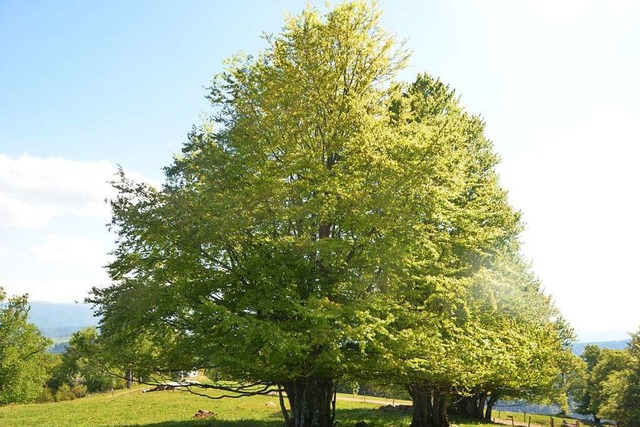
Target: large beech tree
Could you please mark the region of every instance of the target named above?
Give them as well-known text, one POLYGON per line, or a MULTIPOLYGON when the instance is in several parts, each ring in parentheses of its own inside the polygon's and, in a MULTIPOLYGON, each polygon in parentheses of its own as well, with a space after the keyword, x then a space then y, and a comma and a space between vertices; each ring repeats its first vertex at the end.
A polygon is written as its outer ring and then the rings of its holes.
POLYGON ((447 86, 423 74, 411 86, 393 81, 408 57, 379 26, 377 9, 364 3, 345 3, 323 15, 311 8, 288 20, 280 35, 267 37, 268 48, 254 57, 240 56, 231 59, 209 89, 214 115, 192 130, 180 156, 166 169, 166 181, 161 190, 128 180, 122 173, 114 184, 120 193, 112 202, 112 227, 119 237, 114 261, 107 267, 114 284, 94 291, 90 300, 98 306, 104 340, 122 345, 121 362, 129 369, 177 370, 212 366, 240 381, 279 388, 286 426, 327 427, 334 423, 332 400, 336 383, 347 374, 371 378, 393 372, 410 389, 416 410, 413 427, 446 425, 445 404, 454 387, 468 385, 478 376, 469 368, 485 360, 489 341, 474 349, 469 331, 482 323, 467 316, 473 306, 468 299, 473 278, 502 252, 516 251, 520 217, 508 204, 494 170, 497 159, 483 133, 483 121, 464 112, 447 86), (147 342, 143 349, 126 343, 147 342))

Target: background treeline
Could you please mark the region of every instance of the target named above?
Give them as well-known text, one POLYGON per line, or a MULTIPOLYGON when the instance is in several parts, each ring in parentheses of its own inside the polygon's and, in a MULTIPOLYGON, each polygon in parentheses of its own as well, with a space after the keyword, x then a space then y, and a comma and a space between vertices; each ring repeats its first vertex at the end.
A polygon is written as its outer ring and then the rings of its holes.
POLYGON ((102 392, 124 387, 127 383, 116 376, 121 373, 116 367, 112 369, 100 360, 101 350, 97 341, 98 336, 95 328, 87 328, 74 333, 61 354, 50 353, 51 340, 45 338, 39 329, 29 321, 29 306, 26 296, 8 298, 5 303, 6 295, 0 287, 0 404, 59 401, 82 397, 88 393, 102 392))
POLYGON ((628 348, 623 350, 602 349, 598 346, 590 345, 586 346, 581 356, 584 363, 584 389, 577 397, 577 409, 579 413, 591 415, 595 421, 599 422, 604 418, 616 421, 618 425, 633 426, 640 426, 640 332, 632 335, 628 348))

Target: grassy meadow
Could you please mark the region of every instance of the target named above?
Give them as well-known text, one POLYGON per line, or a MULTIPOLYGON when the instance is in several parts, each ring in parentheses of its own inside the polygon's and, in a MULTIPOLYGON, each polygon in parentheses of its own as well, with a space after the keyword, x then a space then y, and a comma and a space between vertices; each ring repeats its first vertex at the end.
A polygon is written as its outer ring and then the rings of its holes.
MULTIPOLYGON (((71 427, 126 426, 169 427, 211 426, 222 427, 281 427, 283 423, 277 396, 257 396, 248 398, 212 400, 179 390, 142 393, 142 387, 131 390, 127 390, 95 395, 71 401, 51 403, 19 405, 11 405, 0 407, 0 426, 7 427, 49 426, 71 427), (215 418, 198 420, 192 417, 201 408, 218 414, 215 418)), ((381 405, 363 402, 359 398, 355 401, 339 400, 337 406, 337 418, 341 425, 348 426, 363 420, 376 427, 385 427, 409 425, 410 419, 409 415, 385 413, 375 410, 381 405)))
MULTIPOLYGON (((281 427, 283 423, 277 396, 257 396, 246 398, 209 399, 180 390, 141 393, 144 387, 137 387, 130 390, 122 390, 111 393, 98 394, 70 401, 37 404, 11 405, 0 407, 0 427, 28 427, 32 426, 63 427, 135 426, 156 427, 281 427), (194 419, 194 414, 201 409, 212 411, 217 414, 213 419, 194 419)), ((391 404, 391 400, 372 397, 340 395, 336 406, 338 426, 352 426, 361 421, 366 421, 371 427, 385 427, 408 426, 410 422, 410 414, 384 412, 377 410, 385 401, 391 404)), ((460 427, 488 427, 496 425, 462 420, 453 417, 452 423, 460 427)), ((529 421, 529 414, 509 413, 502 411, 499 418, 505 419, 511 414, 516 422, 529 421)), ((550 426, 550 416, 532 415, 532 424, 550 426)), ((556 417, 554 425, 560 427, 563 419, 556 417)), ((207 392, 211 396, 216 396, 217 392, 207 392)), ((395 403, 410 403, 395 401, 395 403)), ((498 411, 493 415, 498 417, 498 411)))

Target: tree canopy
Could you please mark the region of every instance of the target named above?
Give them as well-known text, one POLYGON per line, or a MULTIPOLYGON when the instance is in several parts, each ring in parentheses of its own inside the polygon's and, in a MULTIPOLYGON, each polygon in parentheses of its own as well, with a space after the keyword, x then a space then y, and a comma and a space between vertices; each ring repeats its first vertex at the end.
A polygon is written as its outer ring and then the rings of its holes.
POLYGON ((397 72, 406 64, 407 54, 380 25, 378 8, 358 1, 339 5, 324 15, 310 7, 288 20, 281 34, 267 37, 268 47, 258 55, 233 57, 208 91, 214 114, 192 129, 181 153, 166 170, 166 181, 161 189, 130 181, 122 172, 114 183, 119 195, 112 202, 112 228, 118 235, 118 245, 108 269, 113 284, 94 289, 90 300, 98 307, 104 339, 121 345, 123 352, 113 355, 125 366, 164 371, 214 366, 240 381, 278 387, 288 398, 289 408, 282 407, 287 426, 331 426, 331 399, 337 382, 346 377, 390 378, 409 389, 414 400, 414 426, 446 426, 445 404, 452 392, 513 390, 532 378, 511 379, 517 369, 543 367, 563 345, 563 330, 555 321, 557 314, 519 258, 518 234, 521 229, 520 215, 509 205, 494 168, 499 160, 485 134, 483 120, 464 111, 450 87, 424 73, 411 84, 397 82, 397 72), (520 298, 529 298, 533 308, 516 309, 520 298), (514 297, 498 303, 500 293, 514 297))

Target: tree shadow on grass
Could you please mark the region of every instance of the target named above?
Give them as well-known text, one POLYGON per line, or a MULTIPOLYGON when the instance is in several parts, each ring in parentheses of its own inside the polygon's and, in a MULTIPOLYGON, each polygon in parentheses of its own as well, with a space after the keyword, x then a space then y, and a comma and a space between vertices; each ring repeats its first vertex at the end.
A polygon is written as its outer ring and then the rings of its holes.
POLYGON ((182 421, 170 421, 145 424, 135 424, 127 425, 127 427, 283 427, 283 420, 220 420, 213 418, 210 419, 206 419, 182 421))
MULTIPOLYGON (((377 409, 357 408, 351 409, 336 409, 337 427, 351 427, 356 425, 359 421, 365 421, 370 427, 405 427, 410 425, 411 421, 411 412, 384 412, 377 409)), ((282 418, 274 416, 269 419, 254 420, 250 419, 246 420, 220 420, 215 418, 198 420, 178 421, 172 421, 144 424, 133 424, 126 427, 282 427, 284 423, 282 418)), ((482 420, 473 420, 458 416, 452 415, 449 420, 453 424, 468 424, 486 425, 492 423, 482 420)))
POLYGON ((451 424, 455 424, 476 425, 481 425, 494 424, 493 422, 485 420, 467 418, 462 416, 453 414, 449 416, 449 420, 451 424))
POLYGON ((398 427, 409 426, 411 422, 411 412, 384 412, 377 409, 357 408, 352 409, 336 409, 336 417, 339 427, 351 427, 361 421, 365 421, 370 427, 398 427))
MULTIPOLYGON (((375 409, 357 408, 355 409, 336 409, 336 416, 338 427, 349 427, 354 426, 357 422, 364 421, 372 427, 397 427, 408 426, 411 421, 411 413, 393 413, 383 412, 375 409)), ((143 424, 131 424, 126 427, 282 427, 284 422, 282 418, 278 417, 274 417, 270 419, 240 420, 226 420, 213 418, 209 419, 198 419, 183 421, 171 421, 143 424)))

